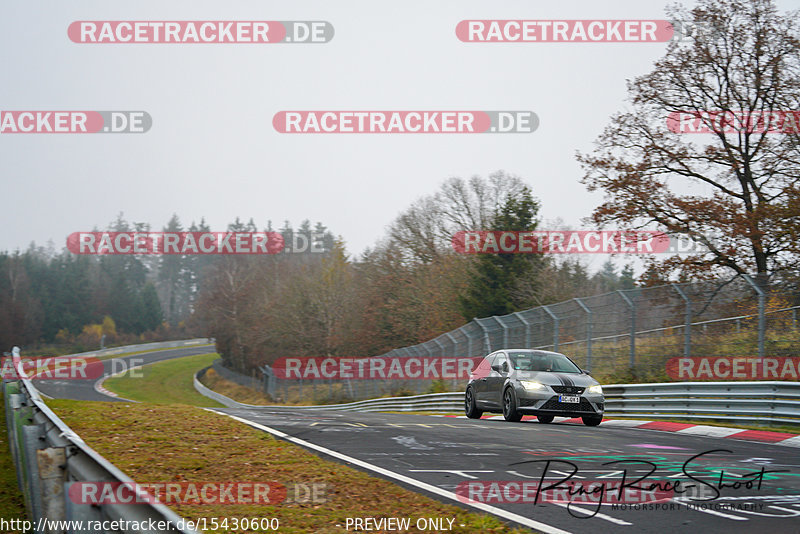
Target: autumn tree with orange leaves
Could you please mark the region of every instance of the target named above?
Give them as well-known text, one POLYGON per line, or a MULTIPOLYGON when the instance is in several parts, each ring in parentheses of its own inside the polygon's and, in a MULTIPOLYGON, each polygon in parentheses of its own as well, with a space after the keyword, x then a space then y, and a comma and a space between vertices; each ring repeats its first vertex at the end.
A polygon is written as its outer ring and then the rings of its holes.
POLYGON ((691 40, 673 40, 652 72, 628 82, 631 111, 616 114, 597 141, 593 153, 577 155, 586 172, 583 181, 590 191, 602 190, 607 196, 590 218, 597 224, 662 230, 704 246, 700 252, 649 259, 648 273, 664 279, 713 278, 752 273, 763 286, 776 278, 795 277, 800 267, 800 135, 789 113, 785 122, 768 132, 751 124, 720 128, 719 112, 733 112, 741 116, 764 117, 766 113, 797 111, 800 106, 800 44, 797 13, 780 14, 771 0, 702 0, 689 12, 679 6, 667 10, 672 20, 692 21, 700 29, 691 40), (704 127, 710 133, 682 133, 673 117, 696 117, 694 125, 704 127))

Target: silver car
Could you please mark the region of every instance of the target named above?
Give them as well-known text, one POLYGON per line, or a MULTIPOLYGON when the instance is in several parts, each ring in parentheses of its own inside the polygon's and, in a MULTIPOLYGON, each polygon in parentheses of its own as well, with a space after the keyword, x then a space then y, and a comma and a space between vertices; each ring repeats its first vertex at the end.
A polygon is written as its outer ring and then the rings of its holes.
POLYGON ((551 423, 555 417, 580 417, 587 426, 598 426, 603 419, 604 397, 600 384, 563 354, 548 351, 521 349, 502 349, 486 356, 471 374, 465 393, 465 412, 468 417, 478 419, 485 412, 502 413, 506 421, 519 421, 524 414, 536 415, 540 423, 551 423))

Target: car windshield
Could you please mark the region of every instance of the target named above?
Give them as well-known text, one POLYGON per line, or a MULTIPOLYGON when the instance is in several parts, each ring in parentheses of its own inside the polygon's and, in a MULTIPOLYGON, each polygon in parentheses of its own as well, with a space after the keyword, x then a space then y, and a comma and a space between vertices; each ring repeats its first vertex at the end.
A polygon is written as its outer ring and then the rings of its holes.
POLYGON ((510 352, 509 355, 514 369, 526 371, 543 371, 573 373, 579 373, 582 371, 564 355, 555 353, 510 352))

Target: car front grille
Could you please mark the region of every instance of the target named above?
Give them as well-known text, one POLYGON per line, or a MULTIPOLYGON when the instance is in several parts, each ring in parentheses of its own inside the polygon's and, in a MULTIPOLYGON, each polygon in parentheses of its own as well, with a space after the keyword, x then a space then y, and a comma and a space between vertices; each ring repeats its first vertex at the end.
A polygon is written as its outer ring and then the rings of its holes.
POLYGON ((586 399, 582 398, 579 404, 569 403, 562 403, 558 401, 558 397, 553 397, 538 409, 543 410, 563 411, 572 412, 576 411, 585 412, 595 412, 591 405, 586 399))
POLYGON ((556 393, 563 394, 577 394, 579 395, 583 393, 585 388, 581 387, 571 386, 550 386, 556 393))

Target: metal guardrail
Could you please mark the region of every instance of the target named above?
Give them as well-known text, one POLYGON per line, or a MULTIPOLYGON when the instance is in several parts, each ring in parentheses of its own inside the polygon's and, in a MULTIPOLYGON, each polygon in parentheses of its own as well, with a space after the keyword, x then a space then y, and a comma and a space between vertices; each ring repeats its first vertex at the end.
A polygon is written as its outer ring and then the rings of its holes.
POLYGON ((745 382, 687 382, 640 384, 623 384, 603 386, 606 402, 606 414, 615 417, 635 417, 719 420, 746 423, 769 423, 800 426, 800 382, 772 381, 745 382))
POLYGON ((68 355, 71 357, 92 357, 101 358, 107 356, 111 356, 124 355, 129 353, 172 348, 180 348, 213 343, 209 338, 194 338, 196 339, 146 343, 148 344, 128 345, 68 355))
MULTIPOLYGON (((607 416, 615 418, 661 418, 711 420, 728 420, 743 423, 770 423, 800 426, 800 382, 764 381, 760 382, 689 382, 603 385, 607 416)), ((398 397, 380 398, 342 404, 309 406, 291 406, 281 405, 259 406, 274 409, 311 410, 376 411, 462 411, 464 407, 464 394, 460 392, 398 397)), ((230 407, 258 407, 253 405, 243 404, 211 390, 200 383, 196 375, 194 380, 197 391, 230 407)))
POLYGON ((33 532, 57 534, 87 532, 130 533, 181 532, 187 534, 198 534, 197 531, 177 527, 187 522, 161 503, 109 504, 92 505, 75 503, 69 497, 69 491, 73 484, 80 482, 116 482, 133 484, 133 480, 90 447, 61 420, 43 401, 20 364, 19 349, 15 347, 13 357, 20 380, 3 380, 3 392, 6 405, 6 422, 9 435, 9 445, 16 468, 18 484, 24 498, 29 517, 34 525, 33 532), (99 521, 110 530, 80 530, 53 523, 62 521, 80 521, 87 527, 99 521), (111 530, 112 521, 126 521, 126 528, 111 530), (149 525, 160 525, 166 528, 149 529, 149 525))
POLYGON ((201 394, 231 408, 267 408, 301 410, 330 410, 361 411, 365 412, 374 411, 454 411, 463 408, 463 393, 443 393, 406 397, 381 398, 341 404, 304 406, 268 405, 255 405, 240 403, 226 396, 211 390, 200 382, 199 378, 210 367, 206 367, 194 375, 194 387, 201 394))

